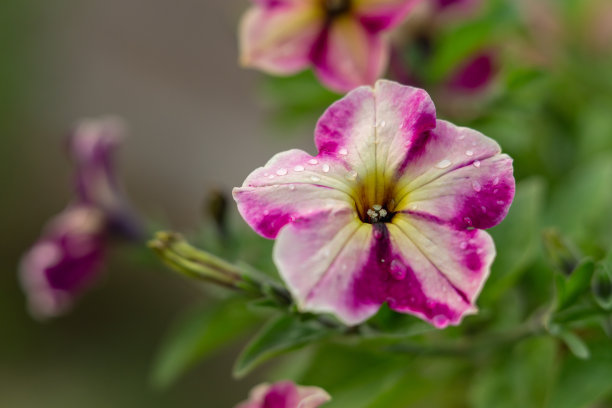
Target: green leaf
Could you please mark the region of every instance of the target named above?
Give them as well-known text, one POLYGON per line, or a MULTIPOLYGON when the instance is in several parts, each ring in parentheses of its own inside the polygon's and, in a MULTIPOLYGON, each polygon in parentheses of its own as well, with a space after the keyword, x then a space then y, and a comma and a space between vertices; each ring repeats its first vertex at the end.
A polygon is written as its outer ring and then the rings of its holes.
POLYGON ((562 310, 574 304, 579 298, 579 297, 590 289, 592 276, 595 269, 595 263, 590 259, 585 259, 575 269, 568 278, 558 275, 557 294, 557 310, 562 310))
POLYGON ((178 377, 218 349, 227 346, 253 327, 260 320, 247 307, 243 299, 232 298, 217 304, 200 306, 189 311, 175 324, 160 347, 154 366, 152 381, 157 387, 166 387, 173 383, 178 377))
POLYGON ((598 266, 593 276, 592 287, 593 296, 598 305, 605 310, 612 311, 612 251, 608 253, 607 258, 602 261, 598 266))
POLYGON ((558 335, 563 341, 575 357, 582 359, 588 359, 590 356, 590 352, 587 346, 582 339, 572 332, 570 331, 563 331, 558 335))
POLYGON ((592 358, 585 360, 573 357, 567 358, 564 362, 548 407, 553 408, 582 408, 592 406, 603 397, 612 391, 612 348, 609 340, 604 342, 593 344, 591 346, 592 358))
POLYGON ((496 244, 497 254, 491 275, 483 293, 484 301, 492 301, 496 299, 510 287, 514 285, 518 279, 537 255, 540 223, 545 189, 545 182, 539 178, 531 178, 518 183, 515 198, 507 217, 502 223, 490 230, 496 244))
POLYGON ((273 357, 288 351, 297 349, 311 343, 322 339, 333 333, 333 330, 323 326, 318 322, 313 320, 307 321, 301 321, 296 316, 290 315, 283 315, 273 320, 262 329, 250 342, 243 351, 236 362, 233 372, 235 377, 240 378, 244 376, 260 364, 273 357))

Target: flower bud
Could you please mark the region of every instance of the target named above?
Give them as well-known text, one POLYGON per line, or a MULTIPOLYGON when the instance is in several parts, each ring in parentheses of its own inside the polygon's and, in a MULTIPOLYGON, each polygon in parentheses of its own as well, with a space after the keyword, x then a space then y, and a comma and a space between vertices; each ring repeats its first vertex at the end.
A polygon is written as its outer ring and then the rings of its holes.
POLYGON ((606 265, 600 265, 595 272, 592 279, 592 291, 594 298, 599 305, 606 310, 612 310, 612 273, 606 265))

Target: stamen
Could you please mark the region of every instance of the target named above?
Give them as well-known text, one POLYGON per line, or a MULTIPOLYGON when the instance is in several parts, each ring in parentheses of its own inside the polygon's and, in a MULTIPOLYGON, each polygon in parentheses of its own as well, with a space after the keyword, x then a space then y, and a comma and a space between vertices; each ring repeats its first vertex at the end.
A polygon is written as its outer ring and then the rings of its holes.
POLYGON ((375 223, 382 222, 386 222, 390 221, 390 215, 393 215, 385 208, 379 204, 374 204, 371 208, 366 211, 367 218, 369 219, 365 222, 375 223))
POLYGON ((329 17, 335 17, 345 13, 349 11, 351 7, 351 0, 324 0, 324 6, 327 13, 329 17))

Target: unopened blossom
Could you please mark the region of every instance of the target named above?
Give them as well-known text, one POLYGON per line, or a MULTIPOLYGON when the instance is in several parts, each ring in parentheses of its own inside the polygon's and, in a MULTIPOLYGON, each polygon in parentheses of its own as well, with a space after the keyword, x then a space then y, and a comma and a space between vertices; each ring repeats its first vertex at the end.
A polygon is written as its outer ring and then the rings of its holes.
POLYGON ((103 212, 93 206, 79 205, 72 205, 51 220, 46 227, 41 238, 23 257, 20 266, 20 280, 28 298, 29 309, 34 316, 40 318, 54 317, 66 311, 77 297, 95 281, 101 268, 105 251, 106 219, 103 212))
POLYGON ((388 39, 385 32, 399 25, 411 10, 420 0, 253 0, 254 4, 243 18, 240 30, 241 61, 244 65, 254 67, 275 75, 287 75, 296 73, 311 66, 321 82, 331 89, 341 92, 346 92, 359 85, 372 84, 381 76, 387 64, 389 49, 388 39))
POLYGON ((319 120, 315 131, 316 157, 297 149, 277 154, 264 166, 252 172, 241 187, 233 192, 239 211, 248 224, 262 236, 275 239, 274 261, 298 306, 303 311, 332 313, 348 325, 358 324, 373 315, 385 301, 392 310, 415 315, 440 328, 460 322, 463 316, 477 312, 475 301, 489 274, 496 251, 491 237, 483 230, 499 223, 506 215, 514 195, 515 185, 511 158, 501 153, 498 143, 478 132, 437 119, 433 103, 425 91, 381 79, 373 88, 366 86, 355 89, 330 107, 319 120))
POLYGON ((470 93, 479 91, 486 87, 492 80, 496 72, 496 67, 497 61, 495 53, 487 50, 484 50, 471 56, 464 61, 459 66, 451 75, 445 84, 449 89, 461 92, 466 92, 470 93))
POLYGON ((311 387, 299 386, 289 381, 282 381, 271 385, 267 384, 261 384, 254 388, 251 392, 248 400, 236 406, 236 408, 316 408, 327 402, 332 398, 322 389, 317 387, 311 387))
POLYGON ((123 123, 119 119, 111 117, 83 120, 74 129, 69 140, 69 153, 75 165, 76 191, 76 198, 79 202, 96 207, 105 213, 111 227, 124 236, 131 238, 138 238, 142 234, 140 222, 126 199, 116 174, 115 159, 117 149, 125 137, 125 131, 123 123))

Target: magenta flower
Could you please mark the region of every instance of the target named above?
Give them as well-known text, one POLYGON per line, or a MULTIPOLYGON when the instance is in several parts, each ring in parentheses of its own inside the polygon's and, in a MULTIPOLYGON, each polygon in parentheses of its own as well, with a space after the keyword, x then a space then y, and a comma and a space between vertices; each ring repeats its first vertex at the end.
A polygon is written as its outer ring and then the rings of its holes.
POLYGON ((102 265, 105 248, 106 219, 101 211, 92 206, 73 205, 50 221, 39 241, 22 258, 20 272, 22 286, 28 297, 29 308, 32 315, 38 318, 54 317, 63 313, 71 306, 75 297, 91 285, 97 276, 102 265))
POLYGON ((313 157, 299 149, 276 154, 264 167, 255 170, 233 193, 241 215, 252 228, 264 237, 277 239, 274 249, 274 262, 301 310, 332 313, 347 324, 357 324, 372 316, 385 301, 393 310, 418 316, 439 328, 459 323, 464 315, 476 313, 475 301, 488 275, 496 251, 491 237, 482 230, 498 224, 506 215, 514 195, 515 185, 511 158, 501 153, 497 143, 476 131, 436 119, 435 107, 425 91, 380 79, 374 87, 359 87, 331 106, 320 119, 315 130, 315 141, 319 154, 313 157))
POLYGON ((256 387, 251 391, 249 400, 238 405, 236 408, 316 408, 327 402, 332 398, 322 389, 317 387, 311 387, 297 386, 293 383, 289 381, 283 381, 271 385, 267 384, 262 384, 256 387))
POLYGON ((496 56, 493 52, 487 51, 481 51, 467 59, 458 68, 451 76, 447 82, 447 86, 452 90, 463 92, 478 92, 490 84, 494 77, 496 72, 496 56))
POLYGON ((400 24, 415 4, 422 0, 252 0, 256 3, 243 18, 240 31, 241 60, 244 65, 255 67, 271 74, 282 75, 295 74, 311 65, 319 78, 327 87, 340 92, 346 92, 359 85, 372 84, 380 77, 387 64, 389 49, 389 44, 384 32, 400 24))

